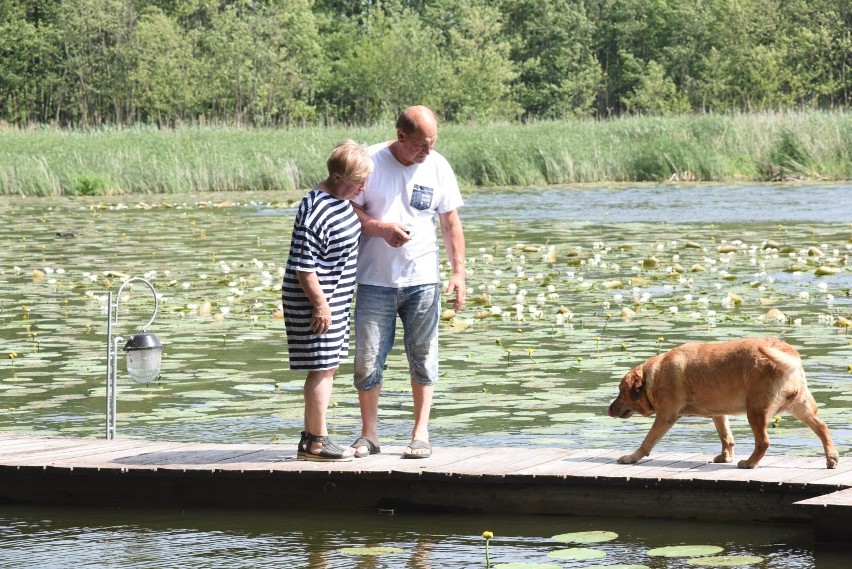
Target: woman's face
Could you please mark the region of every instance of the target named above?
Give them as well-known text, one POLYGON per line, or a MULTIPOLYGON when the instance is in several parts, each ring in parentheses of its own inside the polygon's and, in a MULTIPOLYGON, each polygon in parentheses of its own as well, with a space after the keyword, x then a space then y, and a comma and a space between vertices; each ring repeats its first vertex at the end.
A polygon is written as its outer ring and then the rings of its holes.
POLYGON ((358 181, 349 180, 335 173, 336 190, 334 195, 341 200, 351 200, 364 191, 366 182, 366 179, 358 181))

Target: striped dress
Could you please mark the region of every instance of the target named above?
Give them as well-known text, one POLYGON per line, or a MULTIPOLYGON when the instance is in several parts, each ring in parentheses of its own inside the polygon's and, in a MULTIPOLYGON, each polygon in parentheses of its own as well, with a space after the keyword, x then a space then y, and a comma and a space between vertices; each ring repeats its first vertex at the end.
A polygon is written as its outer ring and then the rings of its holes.
POLYGON ((314 188, 301 201, 293 229, 289 254, 282 285, 282 298, 291 370, 325 370, 335 368, 347 358, 350 332, 350 310, 355 284, 355 275, 361 226, 349 200, 342 200, 314 188), (332 313, 332 323, 327 333, 318 336, 309 327, 313 309, 299 283, 296 271, 315 272, 332 313))

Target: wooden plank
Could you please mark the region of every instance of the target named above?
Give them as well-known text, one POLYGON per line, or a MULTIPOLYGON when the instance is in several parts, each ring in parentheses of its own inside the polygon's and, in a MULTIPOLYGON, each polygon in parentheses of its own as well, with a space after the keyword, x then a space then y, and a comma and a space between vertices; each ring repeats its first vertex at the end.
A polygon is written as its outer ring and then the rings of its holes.
POLYGON ((852 489, 846 489, 796 502, 796 504, 801 505, 824 506, 822 507, 833 506, 847 508, 852 508, 852 489))
POLYGON ((602 449, 585 449, 567 450, 558 449, 554 455, 553 459, 544 463, 519 469, 515 472, 513 476, 586 476, 588 471, 598 468, 603 464, 607 464, 615 460, 624 453, 602 449))
POLYGON ((472 449, 461 459, 452 463, 443 465, 426 465, 424 476, 440 477, 453 476, 481 476, 486 475, 498 477, 515 471, 520 467, 518 463, 527 463, 532 465, 553 460, 552 452, 547 449, 524 449, 482 448, 480 449, 472 449))
POLYGON ((85 457, 96 454, 108 448, 125 450, 131 448, 137 448, 143 443, 131 441, 110 441, 108 445, 106 441, 84 439, 72 446, 67 446, 59 448, 40 448, 2 458, 3 462, 13 464, 45 465, 60 462, 67 459, 77 457, 85 457))
POLYGON ((799 460, 788 458, 786 463, 768 461, 765 465, 763 461, 757 469, 739 469, 735 463, 710 463, 682 472, 674 472, 670 475, 670 479, 677 480, 693 480, 725 482, 754 482, 773 483, 786 482, 791 476, 791 472, 795 472, 797 468, 811 464, 809 459, 799 460))
MULTIPOLYGON (((133 467, 115 462, 130 457, 142 456, 152 452, 162 452, 169 449, 180 448, 184 443, 153 443, 146 441, 123 442, 112 446, 110 441, 96 450, 75 456, 67 456, 54 462, 53 466, 75 469, 83 468, 100 469, 112 469, 123 471, 133 467)), ((147 470, 156 469, 156 465, 140 465, 147 470)))
POLYGON ((9 445, 5 444, 0 448, 0 460, 7 456, 22 456, 31 453, 35 453, 43 451, 73 447, 80 445, 86 439, 62 438, 27 438, 22 440, 20 444, 9 445))
POLYGON ((651 459, 643 460, 633 465, 620 465, 621 471, 613 469, 610 476, 624 476, 627 480, 634 479, 660 480, 669 478, 676 473, 687 472, 694 468, 698 468, 712 461, 712 457, 704 454, 661 453, 651 459))
POLYGON ((258 451, 257 446, 243 445, 227 445, 207 443, 184 443, 178 446, 163 449, 151 450, 137 455, 114 459, 114 462, 123 466, 142 465, 150 465, 181 469, 192 468, 208 470, 223 461, 235 461, 244 460, 246 456, 258 451))

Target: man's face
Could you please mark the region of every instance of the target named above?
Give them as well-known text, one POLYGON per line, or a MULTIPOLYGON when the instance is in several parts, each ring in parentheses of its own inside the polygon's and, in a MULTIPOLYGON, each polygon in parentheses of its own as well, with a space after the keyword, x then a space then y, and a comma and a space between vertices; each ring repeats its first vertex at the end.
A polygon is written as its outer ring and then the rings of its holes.
POLYGON ((437 130, 429 128, 419 128, 408 135, 398 130, 398 143, 397 148, 399 151, 397 158, 405 165, 424 162, 435 145, 437 138, 437 130))

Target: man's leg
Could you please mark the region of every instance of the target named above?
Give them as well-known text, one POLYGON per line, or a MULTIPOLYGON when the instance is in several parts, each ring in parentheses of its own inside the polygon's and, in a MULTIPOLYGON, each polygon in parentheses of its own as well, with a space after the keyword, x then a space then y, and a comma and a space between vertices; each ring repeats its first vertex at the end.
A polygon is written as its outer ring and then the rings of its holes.
MULTIPOLYGON (((371 441, 375 446, 379 446, 378 429, 378 408, 384 365, 388 354, 393 344, 395 332, 397 293, 396 289, 363 285, 358 285, 355 307, 355 333, 356 347, 353 383, 357 389, 362 422, 361 436, 371 441)), ((365 445, 352 447, 359 456, 368 453, 370 449, 365 445)))
MULTIPOLYGON (((424 385, 417 382, 412 379, 411 384, 413 396, 414 412, 414 427, 412 433, 412 439, 427 442, 429 441, 428 425, 430 414, 434 390, 434 385, 424 385)), ((408 449, 409 454, 430 454, 429 449, 408 449)))
MULTIPOLYGON (((378 406, 381 389, 381 384, 372 389, 358 392, 359 403, 362 422, 361 436, 368 439, 378 446, 378 406)), ((369 450, 365 445, 357 449, 358 452, 368 452, 369 450)))
MULTIPOLYGON (((411 287, 403 290, 400 312, 404 330, 405 346, 410 368, 414 410, 414 426, 412 432, 412 439, 429 443, 428 425, 433 400, 434 386, 438 378, 438 334, 440 299, 440 284, 411 287)), ((405 450, 407 455, 421 455, 428 456, 432 451, 428 448, 409 448, 405 450)))

